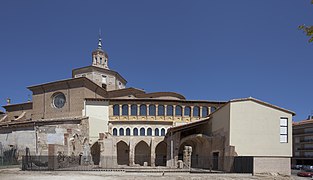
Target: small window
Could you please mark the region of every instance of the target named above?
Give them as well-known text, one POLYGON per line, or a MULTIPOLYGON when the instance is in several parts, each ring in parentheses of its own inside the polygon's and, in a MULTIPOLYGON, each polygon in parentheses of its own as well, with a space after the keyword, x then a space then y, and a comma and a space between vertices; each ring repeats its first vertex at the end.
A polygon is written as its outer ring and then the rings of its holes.
POLYGON ((119 136, 124 136, 124 130, 125 129, 121 128, 119 130, 119 136))
POLYGON ((116 103, 113 107, 113 115, 115 116, 119 116, 120 112, 119 111, 119 105, 117 104, 116 103))
POLYGON ((212 114, 215 110, 216 112, 216 107, 211 107, 211 112, 212 114))
POLYGON ((155 113, 156 109, 155 105, 151 104, 150 106, 149 104, 149 116, 155 116, 156 115, 156 111, 155 113))
POLYGON ((178 105, 175 107, 175 116, 182 116, 182 107, 178 105))
POLYGON ((208 107, 202 107, 202 117, 207 117, 208 115, 208 107))
POLYGON ((145 105, 140 105, 140 116, 146 116, 147 114, 147 106, 145 105))
POLYGON ((130 128, 127 128, 126 131, 126 136, 130 136, 130 128))
POLYGON ((161 130, 161 136, 165 136, 165 129, 163 127, 161 130))
POLYGON ((140 136, 145 136, 145 130, 146 129, 142 128, 140 130, 140 136))
POLYGON ((137 105, 136 104, 132 104, 131 107, 131 116, 137 116, 137 105))
POLYGON ((191 114, 191 108, 188 106, 186 106, 184 111, 184 115, 187 116, 189 116, 190 118, 191 114))
POLYGON ((155 136, 159 136, 159 129, 157 127, 155 130, 155 136))
POLYGON ((164 116, 164 106, 163 105, 159 105, 158 108, 158 116, 164 116))
POLYGON ((168 105, 167 108, 167 116, 173 116, 173 106, 172 105, 168 105))
POLYGON ((135 128, 133 130, 133 136, 138 136, 138 130, 139 129, 135 128))
POLYGON ((147 130, 147 136, 152 136, 152 130, 153 129, 149 128, 147 130))
POLYGON ((280 118, 280 142, 283 143, 288 143, 288 118, 280 118))
POLYGON ((123 116, 127 116, 128 114, 128 106, 129 105, 126 104, 122 105, 122 114, 123 116))
POLYGON ((117 129, 115 127, 113 130, 113 136, 117 136, 117 129))

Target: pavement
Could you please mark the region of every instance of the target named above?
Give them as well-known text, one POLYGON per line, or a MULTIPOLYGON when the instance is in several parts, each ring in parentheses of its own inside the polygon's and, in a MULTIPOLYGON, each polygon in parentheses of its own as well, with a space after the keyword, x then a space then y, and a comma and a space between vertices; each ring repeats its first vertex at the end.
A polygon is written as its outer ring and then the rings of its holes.
POLYGON ((169 172, 163 173, 159 172, 149 173, 145 172, 141 173, 137 172, 118 172, 96 171, 22 171, 18 168, 8 168, 4 169, 0 169, 0 180, 57 180, 77 180, 75 179, 84 180, 147 180, 145 179, 154 180, 208 180, 247 180, 269 180, 273 179, 278 180, 308 180, 312 178, 299 177, 295 175, 296 171, 290 176, 285 176, 269 174, 260 175, 254 176, 251 174, 237 174, 229 173, 225 174, 219 173, 201 173, 175 172, 169 172))

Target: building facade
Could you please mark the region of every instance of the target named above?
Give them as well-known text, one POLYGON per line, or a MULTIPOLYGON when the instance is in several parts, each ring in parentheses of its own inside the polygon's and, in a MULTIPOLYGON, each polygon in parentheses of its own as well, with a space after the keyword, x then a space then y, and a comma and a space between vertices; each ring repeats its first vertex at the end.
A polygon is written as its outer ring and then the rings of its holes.
POLYGON ((238 170, 236 164, 248 164, 250 169, 244 171, 252 173, 277 172, 290 175, 291 142, 291 125, 293 112, 264 102, 253 98, 249 98, 226 101, 187 100, 183 95, 173 92, 157 92, 149 93, 137 88, 127 87, 127 81, 117 72, 108 68, 109 56, 102 48, 102 42, 99 38, 97 49, 92 52, 92 62, 90 66, 80 68, 72 70, 72 78, 28 87, 32 92, 32 101, 19 104, 8 104, 3 106, 7 111, 0 115, 0 138, 1 146, 18 152, 17 158, 25 154, 36 155, 55 155, 61 153, 68 156, 81 156, 85 164, 92 164, 105 168, 119 168, 142 166, 177 168, 192 168, 211 169, 229 172, 240 172, 244 170, 238 170), (248 159, 244 163, 242 159, 248 159), (278 162, 279 166, 275 166, 278 162))
POLYGON ((309 119, 298 122, 294 122, 293 125, 293 159, 292 163, 294 166, 299 165, 307 165, 312 166, 313 164, 313 119, 309 118, 309 119))

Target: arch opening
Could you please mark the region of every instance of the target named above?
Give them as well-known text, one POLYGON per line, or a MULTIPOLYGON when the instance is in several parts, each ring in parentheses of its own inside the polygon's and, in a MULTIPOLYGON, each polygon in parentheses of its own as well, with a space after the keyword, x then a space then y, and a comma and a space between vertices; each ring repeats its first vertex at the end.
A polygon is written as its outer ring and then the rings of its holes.
POLYGON ((95 142, 91 147, 91 152, 92 160, 94 164, 95 165, 99 165, 100 161, 100 144, 97 142, 95 142))
POLYGON ((210 165, 212 165, 211 159, 212 160, 210 153, 211 152, 211 148, 209 145, 208 140, 204 137, 193 136, 195 137, 190 136, 192 137, 187 137, 181 144, 179 148, 179 152, 178 157, 179 160, 183 160, 185 146, 190 146, 192 147, 191 160, 191 167, 194 168, 210 169, 210 165))
POLYGON ((167 154, 167 144, 163 141, 161 142, 156 146, 155 153, 155 165, 158 166, 166 166, 167 154))
POLYGON ((129 146, 123 141, 121 141, 117 143, 117 164, 120 165, 129 165, 129 146))
POLYGON ((135 164, 140 164, 138 165, 143 166, 145 161, 146 163, 147 161, 147 163, 150 167, 151 163, 151 150, 147 143, 143 141, 141 141, 136 145, 135 150, 135 164))

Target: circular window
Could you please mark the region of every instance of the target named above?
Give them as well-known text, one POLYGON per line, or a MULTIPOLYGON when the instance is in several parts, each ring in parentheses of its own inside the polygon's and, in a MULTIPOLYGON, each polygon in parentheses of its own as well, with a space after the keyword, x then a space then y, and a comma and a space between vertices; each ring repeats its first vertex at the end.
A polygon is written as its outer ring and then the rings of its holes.
POLYGON ((58 94, 54 95, 53 99, 53 103, 54 107, 58 108, 62 108, 64 105, 66 101, 65 95, 62 93, 56 93, 58 94))

